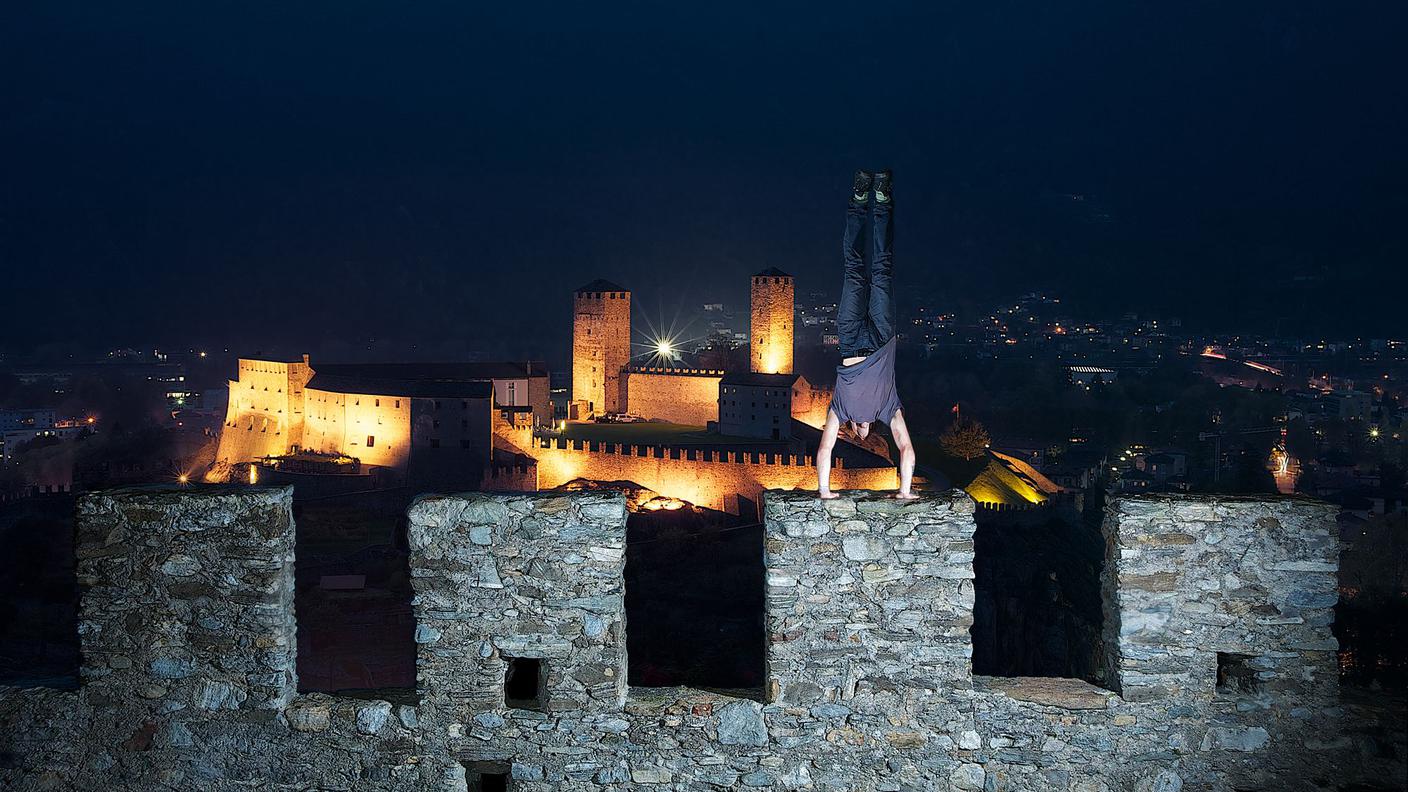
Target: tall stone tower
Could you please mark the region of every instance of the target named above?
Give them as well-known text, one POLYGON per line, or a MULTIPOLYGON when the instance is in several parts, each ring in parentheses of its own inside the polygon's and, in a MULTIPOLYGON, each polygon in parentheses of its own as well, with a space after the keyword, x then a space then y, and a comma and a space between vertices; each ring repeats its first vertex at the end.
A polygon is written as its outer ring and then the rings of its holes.
POLYGON ((769 268, 752 277, 751 292, 751 336, 750 369, 755 373, 778 374, 792 373, 794 356, 794 282, 792 276, 775 268, 769 268))
POLYGON ((607 281, 598 279, 579 288, 574 293, 573 373, 572 400, 578 403, 586 402, 582 415, 622 412, 626 409, 625 379, 621 370, 629 364, 631 337, 631 294, 629 290, 607 281))

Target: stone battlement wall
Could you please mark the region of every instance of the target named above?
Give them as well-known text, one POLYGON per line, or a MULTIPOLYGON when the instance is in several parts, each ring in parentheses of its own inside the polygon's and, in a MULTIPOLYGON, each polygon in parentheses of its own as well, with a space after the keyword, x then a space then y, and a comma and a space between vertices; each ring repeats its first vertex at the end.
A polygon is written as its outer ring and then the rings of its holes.
POLYGON ((1181 789, 1323 789, 1404 777, 1402 735, 1340 698, 1318 655, 1333 641, 1323 616, 1325 564, 1335 557, 1332 514, 1322 505, 1297 500, 1139 497, 1115 500, 1108 513, 1113 669, 1126 696, 1073 680, 982 678, 971 675, 973 502, 958 491, 902 502, 865 494, 824 502, 804 493, 768 492, 765 501, 767 689, 747 698, 689 689, 628 689, 624 593, 625 503, 616 493, 425 496, 408 513, 418 652, 418 704, 295 693, 291 490, 245 488, 186 491, 130 490, 86 496, 79 510, 78 572, 82 589, 83 685, 77 692, 0 689, 0 786, 9 789, 324 789, 465 791, 483 773, 506 773, 514 790, 699 789, 1175 791, 1181 789), (508 668, 536 660, 540 696, 508 702, 508 668), (1231 684, 1215 674, 1218 652, 1252 658, 1231 684))
POLYGON ((632 365, 625 368, 626 373, 637 373, 676 376, 711 377, 719 378, 728 373, 725 369, 686 368, 663 366, 632 365))
MULTIPOLYGON (((757 503, 766 489, 795 489, 816 491, 815 459, 808 454, 755 452, 623 444, 602 444, 556 438, 540 443, 530 451, 538 463, 538 482, 541 489, 551 489, 580 477, 604 481, 629 480, 659 493, 710 508, 737 513, 737 495, 757 503)), ((830 476, 834 490, 894 490, 898 485, 897 471, 894 467, 870 468, 847 468, 838 458, 830 476)))
POLYGON ((1103 578, 1106 606, 1106 639, 1111 677, 1126 700, 1142 701, 1208 693, 1221 682, 1294 697, 1301 703, 1331 701, 1338 691, 1337 642, 1330 630, 1337 593, 1339 549, 1335 505, 1308 500, 1224 497, 1213 499, 1148 496, 1115 500, 1108 509, 1105 527, 1108 554, 1103 578), (1228 673, 1244 675, 1231 683, 1228 673))

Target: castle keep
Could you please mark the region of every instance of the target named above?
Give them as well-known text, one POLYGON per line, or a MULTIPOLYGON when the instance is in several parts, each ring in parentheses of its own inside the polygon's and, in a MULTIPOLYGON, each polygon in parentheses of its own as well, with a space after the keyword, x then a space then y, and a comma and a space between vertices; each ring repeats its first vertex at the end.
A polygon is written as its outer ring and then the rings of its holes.
POLYGON ((572 400, 576 408, 572 418, 585 418, 593 414, 625 412, 627 402, 624 388, 623 371, 631 360, 631 292, 606 280, 596 280, 581 287, 574 292, 572 400))
POLYGON ((1109 561, 1104 572, 1108 667, 1103 687, 1068 679, 975 677, 970 668, 973 591, 973 502, 957 490, 906 503, 856 492, 826 503, 804 493, 769 492, 765 496, 766 689, 738 696, 683 688, 643 689, 626 685, 625 500, 614 493, 422 496, 408 514, 419 661, 414 702, 298 693, 292 603, 294 530, 290 488, 157 489, 95 493, 80 500, 77 549, 83 684, 77 691, 0 689, 0 785, 7 789, 246 789, 445 790, 770 789, 1124 791, 1337 789, 1404 778, 1402 727, 1339 697, 1331 626, 1338 550, 1332 506, 1298 499, 1134 495, 1110 503, 1104 528, 1109 561))
POLYGON ((794 282, 791 276, 776 268, 768 268, 751 278, 750 369, 753 373, 770 374, 792 373, 794 352, 794 282))

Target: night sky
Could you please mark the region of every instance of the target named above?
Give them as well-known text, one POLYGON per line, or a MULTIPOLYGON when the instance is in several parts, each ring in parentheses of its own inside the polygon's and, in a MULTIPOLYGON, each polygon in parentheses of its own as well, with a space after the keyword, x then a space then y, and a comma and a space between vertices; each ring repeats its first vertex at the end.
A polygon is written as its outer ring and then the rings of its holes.
POLYGON ((5 273, 0 343, 12 351, 37 343, 223 345, 245 354, 274 347, 348 356, 369 338, 434 358, 481 352, 567 359, 571 288, 601 276, 633 288, 641 314, 672 317, 681 303, 745 300, 748 274, 775 265, 797 275, 799 293, 838 288, 840 223, 851 171, 858 166, 896 169, 898 278, 909 294, 961 306, 1044 287, 1097 316, 1152 309, 1197 327, 1401 335, 1408 233, 1407 5, 1394 2, 1138 3, 486 3, 178 3, 161 11, 44 1, 5 10, 0 28, 0 263, 5 273))

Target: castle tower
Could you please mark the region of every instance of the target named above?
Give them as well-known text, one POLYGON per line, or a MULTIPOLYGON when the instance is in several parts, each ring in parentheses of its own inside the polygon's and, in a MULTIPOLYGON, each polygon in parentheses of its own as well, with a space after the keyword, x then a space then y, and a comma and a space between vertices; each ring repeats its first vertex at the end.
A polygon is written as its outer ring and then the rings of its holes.
POLYGON ((752 372, 770 374, 793 373, 794 308, 794 282, 792 276, 775 268, 769 268, 752 277, 751 292, 751 334, 750 367, 752 372))
POLYGON ((631 325, 631 294, 629 290, 607 281, 598 279, 577 289, 574 294, 574 316, 572 386, 572 401, 585 404, 580 417, 593 414, 624 412, 626 408, 625 379, 621 373, 630 361, 631 325))

